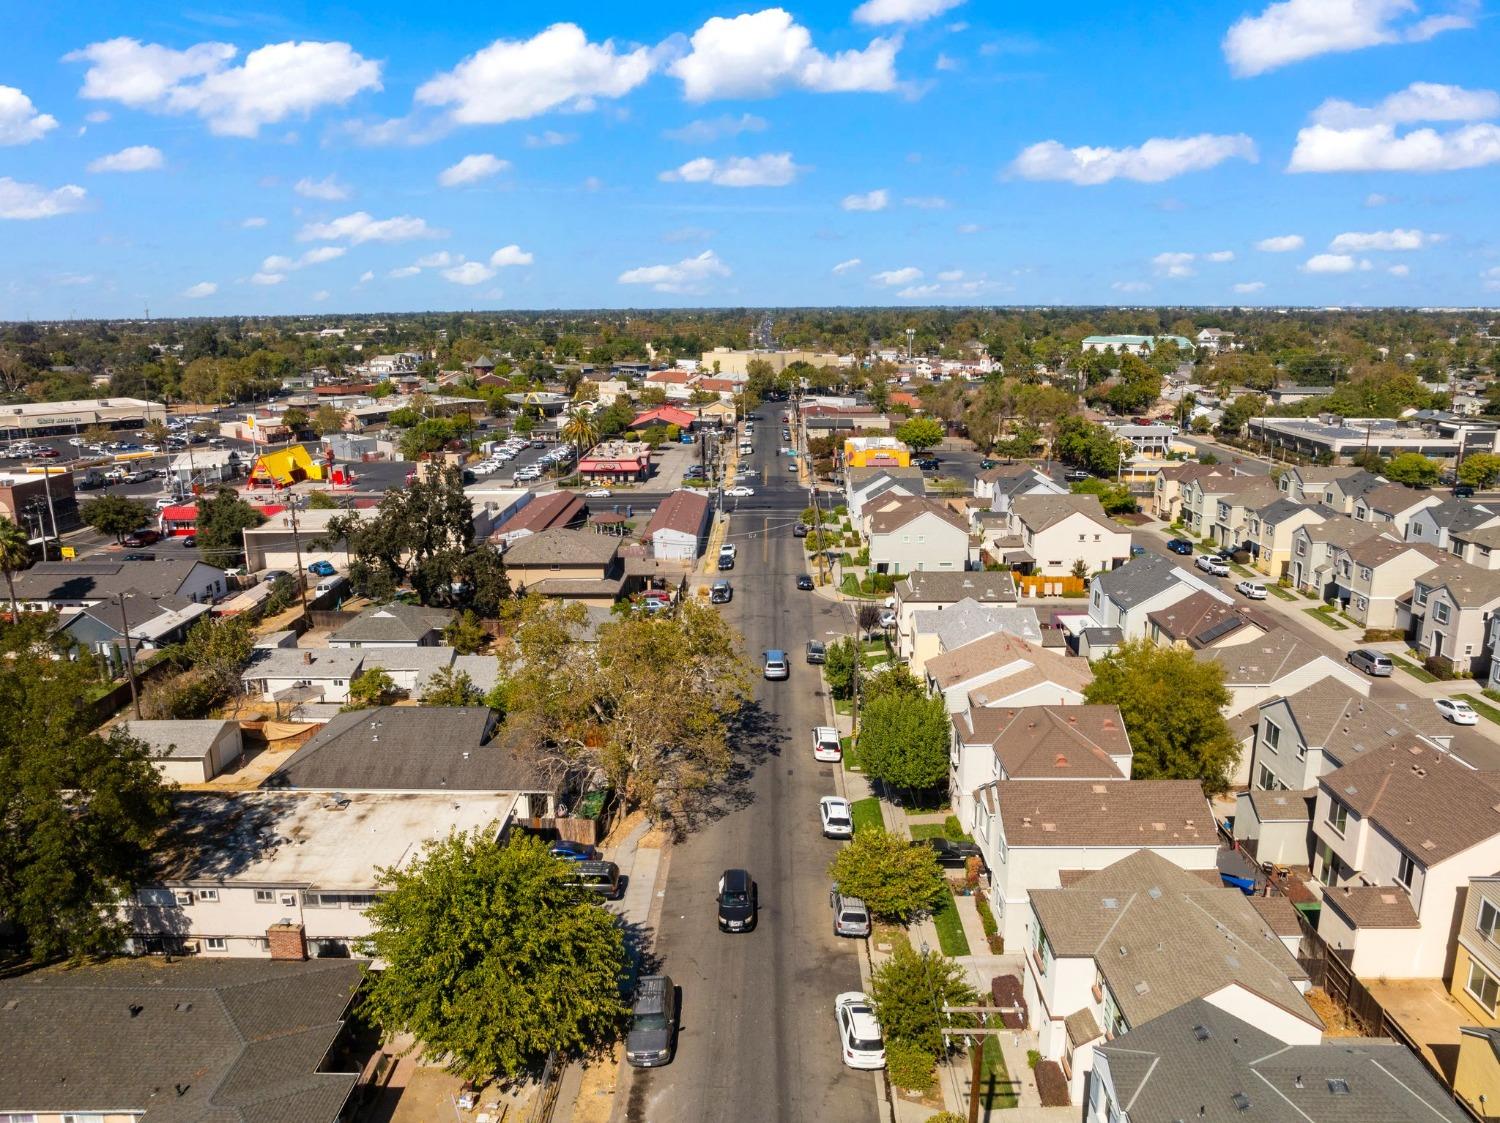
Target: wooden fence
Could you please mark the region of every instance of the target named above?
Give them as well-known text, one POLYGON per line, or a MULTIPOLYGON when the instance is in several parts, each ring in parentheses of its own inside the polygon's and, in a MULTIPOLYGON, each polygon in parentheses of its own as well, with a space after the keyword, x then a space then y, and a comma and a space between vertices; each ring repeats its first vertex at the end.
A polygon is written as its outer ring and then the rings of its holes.
POLYGON ((1086 595, 1088 587, 1088 579, 1071 576, 1054 576, 1013 574, 1020 596, 1029 598, 1074 596, 1079 597, 1086 595))

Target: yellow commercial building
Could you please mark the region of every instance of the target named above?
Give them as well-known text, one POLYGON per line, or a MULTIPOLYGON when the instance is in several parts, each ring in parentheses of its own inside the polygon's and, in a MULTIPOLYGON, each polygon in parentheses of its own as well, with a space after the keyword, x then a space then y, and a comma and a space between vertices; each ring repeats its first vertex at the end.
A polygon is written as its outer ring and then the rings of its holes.
POLYGON ((250 473, 249 482, 250 487, 286 487, 305 480, 323 481, 326 477, 325 464, 311 456, 301 444, 262 455, 255 463, 250 473))
POLYGON ((911 462, 911 452, 905 444, 893 437, 850 437, 844 441, 844 456, 845 466, 851 468, 878 467, 909 467, 911 462))

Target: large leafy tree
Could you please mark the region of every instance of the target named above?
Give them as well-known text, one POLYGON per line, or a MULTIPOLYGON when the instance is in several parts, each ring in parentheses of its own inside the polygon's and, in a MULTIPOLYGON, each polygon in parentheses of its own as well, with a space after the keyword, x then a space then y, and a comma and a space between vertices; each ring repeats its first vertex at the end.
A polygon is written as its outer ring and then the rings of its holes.
POLYGON ((935 905, 945 891, 942 873, 931 850, 913 845, 908 840, 882 830, 860 830, 849 845, 841 849, 828 870, 842 893, 863 899, 873 915, 903 922, 935 905))
POLYGON ((104 495, 84 503, 80 509, 80 517, 84 524, 104 534, 112 535, 118 543, 127 535, 148 525, 151 519, 151 513, 144 504, 119 495, 104 495))
POLYGON ((1488 487, 1500 478, 1500 455, 1489 453, 1474 453, 1464 458, 1457 470, 1458 483, 1481 488, 1488 487))
POLYGON ((264 514, 243 500, 231 487, 218 488, 212 495, 198 500, 195 527, 198 547, 207 561, 214 565, 225 567, 237 564, 244 559, 243 531, 262 525, 266 520, 264 514))
MULTIPOLYGON (((866 699, 857 740, 860 756, 869 777, 888 785, 906 789, 930 789, 943 783, 948 777, 950 726, 942 696, 926 697, 919 694, 891 691, 866 699)), ((887 677, 879 674, 871 682, 887 677)))
POLYGON ((889 1041, 913 1045, 934 1058, 946 1053, 954 1042, 945 1041, 942 1028, 970 1026, 975 1022, 971 1015, 942 1013, 944 1006, 973 1006, 978 1004, 978 995, 966 980, 962 966, 934 951, 916 952, 906 940, 897 940, 889 958, 876 969, 871 980, 870 997, 882 1030, 889 1041))
POLYGON ((19 619, 19 614, 14 587, 14 575, 31 564, 31 546, 28 536, 15 522, 0 515, 0 572, 4 573, 13 621, 19 619))
POLYGON ((476 687, 468 674, 463 671, 456 671, 451 667, 445 667, 431 674, 424 685, 420 700, 426 706, 478 706, 484 701, 484 694, 476 687))
POLYGON ((118 732, 102 737, 78 702, 96 683, 91 661, 64 658, 47 638, 56 621, 51 615, 25 619, 0 631, 0 652, 7 668, 0 678, 0 912, 12 929, 11 940, 36 962, 62 955, 104 955, 116 952, 124 935, 114 903, 137 887, 148 868, 153 844, 170 808, 169 787, 151 763, 147 746, 118 732))
POLYGON ((240 671, 253 652, 256 637, 250 620, 245 615, 215 618, 204 617, 190 629, 184 641, 174 653, 180 662, 203 675, 214 698, 222 698, 241 688, 240 671))
POLYGON ((1197 779, 1211 792, 1226 791, 1240 749, 1223 713, 1231 698, 1223 683, 1223 668, 1217 661, 1196 659, 1191 651, 1156 645, 1145 639, 1128 642, 1092 667, 1096 678, 1085 689, 1085 699, 1092 704, 1117 704, 1133 747, 1133 779, 1197 779))
POLYGON ((572 882, 567 865, 551 857, 539 841, 522 836, 502 846, 476 833, 429 843, 419 861, 408 868, 381 871, 384 892, 366 912, 374 929, 365 950, 386 965, 371 976, 362 1010, 384 1031, 412 1033, 430 1057, 445 1057, 450 1071, 479 1080, 517 1077, 537 1068, 551 1050, 576 1057, 615 1040, 629 1014, 619 986, 627 966, 622 930, 611 914, 572 882))
POLYGON ((1438 482, 1440 472, 1438 464, 1429 458, 1417 452, 1403 452, 1393 457, 1387 462, 1383 474, 1393 482, 1422 487, 1428 487, 1438 482))
POLYGON ((919 452, 932 447, 941 442, 946 435, 943 425, 938 421, 929 417, 914 417, 900 425, 896 431, 896 436, 911 449, 919 452))

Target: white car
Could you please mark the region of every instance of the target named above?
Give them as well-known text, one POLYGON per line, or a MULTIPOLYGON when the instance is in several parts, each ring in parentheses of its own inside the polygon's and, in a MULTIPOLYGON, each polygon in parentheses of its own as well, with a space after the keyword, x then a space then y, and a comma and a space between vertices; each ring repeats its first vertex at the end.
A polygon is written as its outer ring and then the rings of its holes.
POLYGON ((835 1008, 843 1063, 852 1069, 877 1070, 885 1068, 886 1060, 882 1033, 869 999, 861 992, 843 992, 836 997, 835 1008))
POLYGON ((742 485, 730 488, 725 491, 725 496, 736 497, 749 497, 755 494, 754 489, 742 485))
POLYGON ((852 813, 849 801, 841 797, 833 796, 825 796, 819 800, 819 810, 823 835, 827 837, 848 839, 853 837, 852 813))
POLYGON ((1224 561, 1212 555, 1203 554, 1197 557, 1195 564, 1197 568, 1214 576, 1222 577, 1230 575, 1230 569, 1224 561))
POLYGON ((1468 703, 1457 699, 1441 698, 1436 700, 1435 705, 1439 713, 1447 720, 1458 725, 1473 726, 1478 724, 1478 714, 1468 703))
POLYGON ((833 727, 814 727, 813 732, 813 753, 815 761, 831 763, 841 761, 842 753, 840 738, 837 730, 833 727))
POLYGON ((585 492, 585 496, 589 498, 607 498, 611 497, 612 493, 608 488, 597 488, 585 492))
POLYGON ((1235 589, 1249 599, 1256 600, 1265 600, 1267 596, 1267 590, 1263 584, 1249 580, 1242 580, 1235 585, 1235 589))

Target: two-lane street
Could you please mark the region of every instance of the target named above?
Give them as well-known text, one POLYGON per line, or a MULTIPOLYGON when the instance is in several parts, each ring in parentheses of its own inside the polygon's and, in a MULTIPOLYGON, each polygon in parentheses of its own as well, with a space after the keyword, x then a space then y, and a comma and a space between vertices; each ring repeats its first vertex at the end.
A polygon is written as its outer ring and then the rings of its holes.
MULTIPOLYGON (((663 1069, 630 1071, 620 1083, 624 1106, 615 1116, 636 1123, 690 1123, 733 1116, 762 1120, 866 1123, 877 1117, 875 1078, 842 1066, 832 1013, 836 993, 860 989, 859 944, 833 936, 825 870, 840 844, 821 837, 817 798, 838 792, 837 767, 812 760, 809 731, 827 719, 819 669, 805 663, 804 642, 851 627, 847 610, 813 593, 795 590, 795 576, 805 570, 801 541, 791 532, 808 494, 782 466, 775 441, 762 440, 751 462, 757 495, 743 499, 731 517, 728 540, 738 547, 733 601, 723 609, 742 634, 755 677, 754 701, 736 735, 737 768, 717 814, 699 823, 673 851, 654 956, 682 991, 681 1029, 675 1060, 663 1069), (749 934, 723 935, 715 922, 715 890, 724 869, 747 868, 759 885, 760 924, 749 934), (760 676, 761 653, 773 647, 789 652, 790 679, 773 683, 760 676)), ((780 417, 775 405, 760 410, 756 427, 769 433, 780 417)))

